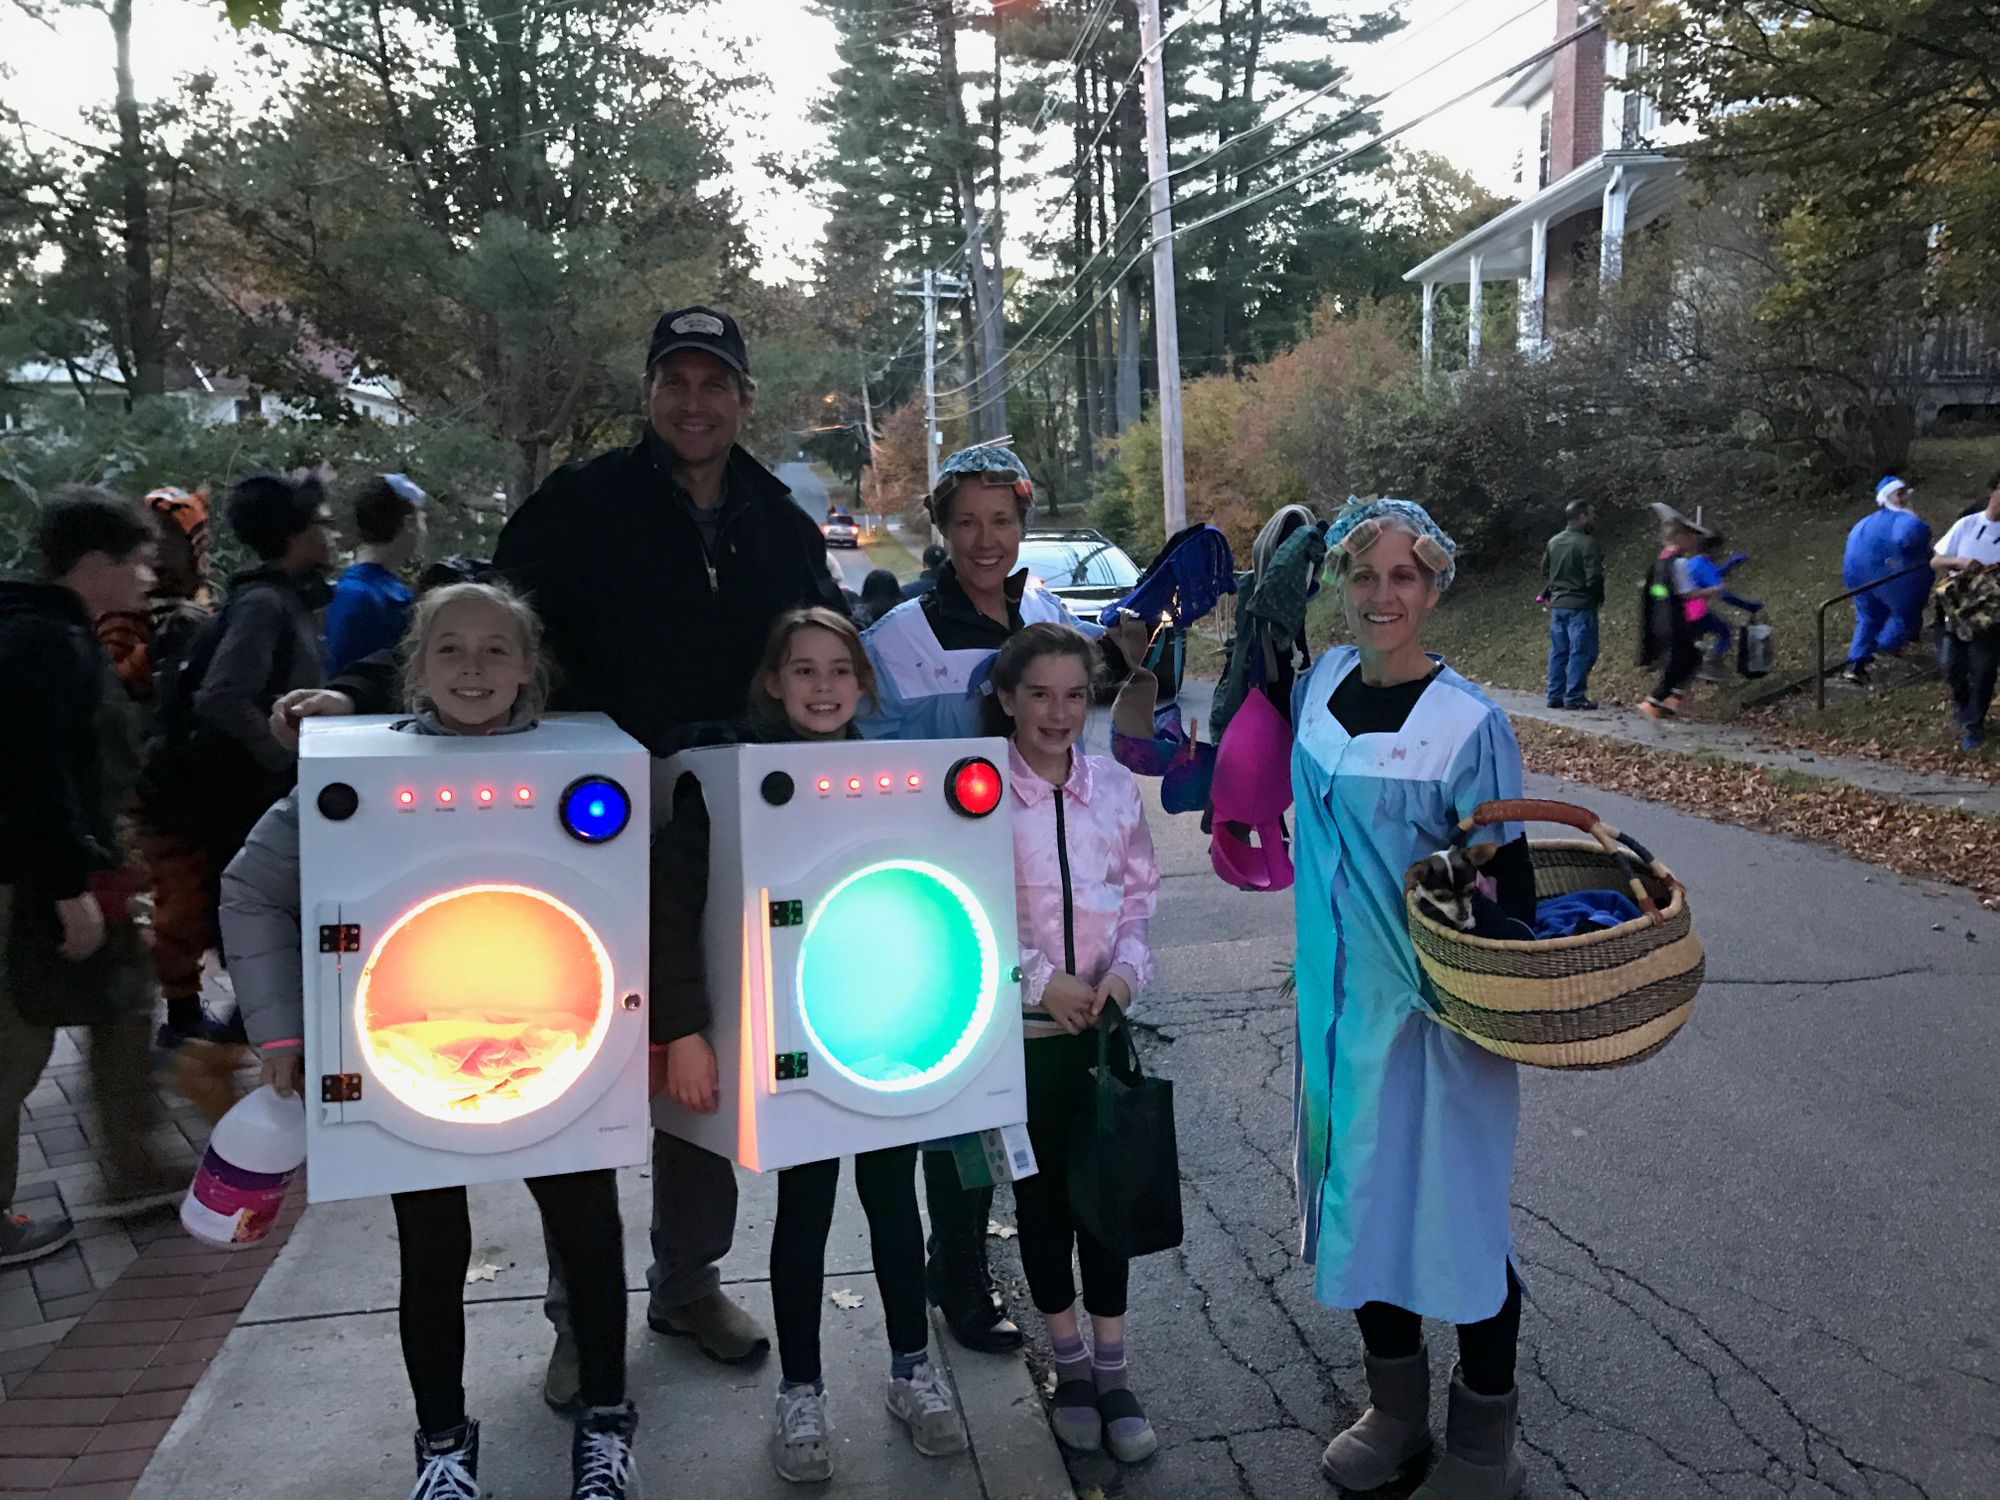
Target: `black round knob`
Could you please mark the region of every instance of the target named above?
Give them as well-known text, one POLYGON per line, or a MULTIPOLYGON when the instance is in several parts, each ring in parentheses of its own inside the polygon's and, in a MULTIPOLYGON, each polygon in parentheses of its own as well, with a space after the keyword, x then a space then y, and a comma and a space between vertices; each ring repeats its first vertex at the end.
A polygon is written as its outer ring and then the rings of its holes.
POLYGON ((323 787, 316 800, 318 809, 322 816, 333 821, 343 821, 352 817, 358 809, 360 799, 354 788, 346 783, 334 782, 323 787))
POLYGON ((783 771, 772 771, 762 780, 760 789, 763 799, 770 805, 783 806, 791 800, 795 791, 794 779, 783 771))

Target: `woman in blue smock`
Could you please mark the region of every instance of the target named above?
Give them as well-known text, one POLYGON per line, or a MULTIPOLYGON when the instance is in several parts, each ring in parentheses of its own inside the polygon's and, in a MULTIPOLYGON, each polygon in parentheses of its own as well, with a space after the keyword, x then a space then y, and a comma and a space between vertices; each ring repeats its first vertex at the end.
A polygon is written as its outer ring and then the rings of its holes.
MULTIPOLYGON (((1524 1477, 1513 1451, 1516 1402, 1513 1374, 1520 1308, 1508 1208, 1519 1102, 1515 1067, 1435 1023, 1407 927, 1403 883, 1408 866, 1447 845, 1455 826, 1483 801, 1521 796, 1520 751, 1505 714, 1470 683, 1423 650, 1423 625, 1452 578, 1454 546, 1419 506, 1407 501, 1350 502, 1329 532, 1332 566, 1353 646, 1329 650, 1294 690, 1298 1037, 1296 1166, 1305 1250, 1322 1303, 1355 1311, 1365 1346, 1371 1406, 1325 1450, 1325 1476, 1351 1490, 1372 1490, 1418 1464, 1431 1448, 1429 1367, 1420 1318, 1457 1324, 1460 1361, 1450 1380, 1445 1454, 1412 1500, 1510 1500, 1524 1477)), ((1484 835, 1511 842, 1518 830, 1501 827, 1484 835)))

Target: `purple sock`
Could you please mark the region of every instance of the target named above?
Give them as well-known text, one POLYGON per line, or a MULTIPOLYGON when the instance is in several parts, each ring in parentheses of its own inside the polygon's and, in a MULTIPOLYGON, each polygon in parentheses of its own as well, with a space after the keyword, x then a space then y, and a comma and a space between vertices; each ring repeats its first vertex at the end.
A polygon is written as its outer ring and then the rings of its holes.
POLYGON ((1052 1362, 1058 1382, 1087 1381, 1092 1378, 1092 1364, 1090 1354, 1080 1335, 1067 1339, 1051 1339, 1052 1362))
MULTIPOLYGON (((1092 1377, 1099 1395, 1110 1391, 1128 1389, 1124 1342, 1098 1339, 1092 1353, 1092 1377)), ((1136 1436, 1146 1430, 1149 1424, 1143 1415, 1115 1418, 1109 1425, 1109 1430, 1121 1437, 1136 1436)))

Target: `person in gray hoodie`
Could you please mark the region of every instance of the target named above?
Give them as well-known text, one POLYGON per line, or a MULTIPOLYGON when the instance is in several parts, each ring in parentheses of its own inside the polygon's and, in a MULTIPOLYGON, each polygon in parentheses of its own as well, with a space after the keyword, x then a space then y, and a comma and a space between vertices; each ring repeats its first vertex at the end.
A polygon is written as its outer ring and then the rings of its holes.
MULTIPOLYGON (((581 1402, 572 1445, 572 1500, 624 1500, 636 1489, 631 1447, 638 1415, 626 1395, 624 1264, 615 1172, 602 1169, 528 1179, 549 1241, 568 1269, 570 1317, 578 1350, 581 1402)), ((465 1412, 463 1287, 471 1253, 470 1220, 464 1187, 393 1193, 401 1267, 399 1326, 418 1416, 415 1500, 436 1500, 478 1493, 479 1424, 465 1412)), ((495 735, 533 732, 549 687, 537 618, 527 604, 496 584, 464 583, 435 590, 419 604, 406 639, 405 691, 411 717, 396 727, 416 735, 495 735)), ((265 1080, 285 1096, 299 1092, 303 1079, 304 1001, 301 952, 299 810, 296 789, 266 812, 222 876, 222 935, 249 1039, 262 1059, 265 1080)))

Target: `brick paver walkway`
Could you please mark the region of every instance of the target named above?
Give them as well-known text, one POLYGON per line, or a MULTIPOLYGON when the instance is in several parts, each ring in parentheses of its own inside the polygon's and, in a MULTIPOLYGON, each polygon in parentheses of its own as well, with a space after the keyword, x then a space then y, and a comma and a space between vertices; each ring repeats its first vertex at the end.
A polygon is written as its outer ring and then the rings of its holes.
MULTIPOLYGON (((283 1243, 304 1204, 297 1194, 264 1244, 242 1251, 215 1250, 190 1239, 178 1226, 178 1201, 127 1214, 108 1211, 77 1037, 64 1031, 22 1123, 20 1210, 66 1211, 77 1223, 77 1242, 32 1264, 0 1270, 0 1497, 59 1495, 65 1500, 111 1500, 128 1494, 283 1243)), ((165 1120, 154 1137, 162 1158, 192 1176, 208 1125, 163 1077, 157 1084, 165 1120)))

